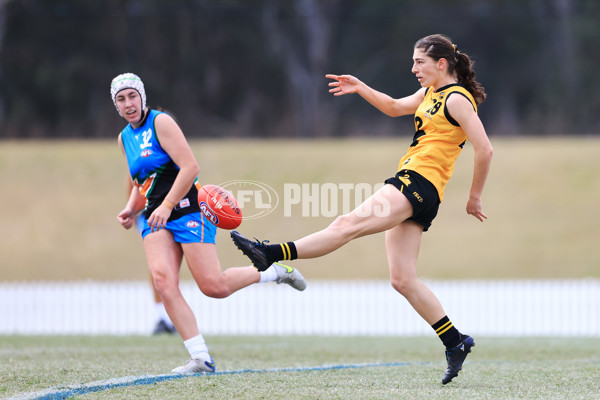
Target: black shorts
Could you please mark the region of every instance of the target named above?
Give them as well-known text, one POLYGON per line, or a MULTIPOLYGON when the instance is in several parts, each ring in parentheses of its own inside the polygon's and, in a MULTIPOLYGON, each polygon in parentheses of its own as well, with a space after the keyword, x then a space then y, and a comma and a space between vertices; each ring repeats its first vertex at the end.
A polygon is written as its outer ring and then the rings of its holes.
POLYGON ((425 232, 428 230, 437 214, 440 203, 439 195, 434 185, 425 178, 414 171, 408 170, 401 170, 393 177, 385 180, 385 184, 391 184, 403 193, 410 202, 413 208, 413 216, 408 219, 423 226, 425 232))

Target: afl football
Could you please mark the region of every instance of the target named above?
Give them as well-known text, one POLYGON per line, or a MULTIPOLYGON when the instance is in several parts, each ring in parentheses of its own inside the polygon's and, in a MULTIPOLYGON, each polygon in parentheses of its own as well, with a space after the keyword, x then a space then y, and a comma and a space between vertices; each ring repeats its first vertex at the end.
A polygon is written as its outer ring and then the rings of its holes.
POLYGON ((216 185, 203 185, 198 190, 198 202, 202 213, 206 216, 209 221, 219 228, 229 230, 237 228, 242 223, 242 212, 238 205, 237 201, 231 193, 216 185))

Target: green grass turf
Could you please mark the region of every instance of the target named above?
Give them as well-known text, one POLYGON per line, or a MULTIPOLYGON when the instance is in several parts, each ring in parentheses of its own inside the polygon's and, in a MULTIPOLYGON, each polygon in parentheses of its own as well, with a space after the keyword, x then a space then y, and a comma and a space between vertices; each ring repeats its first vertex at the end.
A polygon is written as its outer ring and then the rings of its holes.
MULTIPOLYGON (((597 210, 600 193, 600 137, 558 137, 554 138, 492 138, 495 154, 483 201, 483 208, 490 218, 483 224, 465 213, 465 208, 472 176, 473 150, 467 145, 457 163, 455 173, 447 188, 445 200, 431 230, 424 235, 418 268, 421 277, 432 279, 577 278, 600 277, 600 252, 596 251, 600 214, 597 210)), ((0 142, 0 178, 3 196, 0 219, 2 265, 0 280, 100 280, 147 279, 148 275, 139 237, 135 231, 124 231, 116 221, 116 216, 125 204, 126 165, 115 141, 0 142)), ((307 141, 277 140, 211 140, 190 142, 201 167, 200 182, 216 184, 232 180, 256 180, 271 186, 282 196, 285 183, 378 183, 395 173, 398 161, 410 143, 410 136, 388 139, 350 139, 307 141)), ((354 241, 332 254, 318 259, 295 261, 307 279, 388 279, 388 272, 382 233, 354 241)), ((298 208, 287 218, 281 205, 265 218, 244 221, 239 229, 243 234, 277 242, 292 240, 324 228, 334 217, 302 217, 298 208)), ((217 248, 223 267, 246 265, 248 261, 233 246, 226 231, 219 231, 217 248)), ((192 278, 184 267, 182 279, 192 278)))
MULTIPOLYGON (((145 385, 112 389, 80 396, 86 399, 199 399, 466 399, 598 399, 600 376, 600 338, 476 338, 477 344, 459 376, 445 387, 440 382, 445 365, 442 346, 434 336, 429 337, 263 337, 227 336, 206 338, 219 371, 235 371, 378 363, 406 363, 406 365, 305 371, 266 371, 190 377, 145 385)), ((3 336, 0 341, 0 397, 5 398, 50 388, 81 384, 127 376, 162 375, 186 360, 187 356, 179 337, 161 337, 3 336)))

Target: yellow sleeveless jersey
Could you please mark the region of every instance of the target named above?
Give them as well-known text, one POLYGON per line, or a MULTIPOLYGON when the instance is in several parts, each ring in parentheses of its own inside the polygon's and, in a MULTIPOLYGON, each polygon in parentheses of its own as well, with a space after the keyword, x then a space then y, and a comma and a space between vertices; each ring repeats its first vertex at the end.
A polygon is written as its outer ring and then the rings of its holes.
POLYGON ((453 172, 455 163, 466 141, 467 137, 460 126, 449 114, 446 106, 446 102, 450 94, 465 96, 471 103, 477 113, 477 106, 471 94, 463 87, 457 84, 451 84, 434 91, 432 87, 428 88, 422 102, 415 113, 414 121, 416 130, 413 141, 406 154, 400 161, 398 169, 402 170, 406 169, 414 171, 423 176, 435 186, 442 202, 445 187, 453 172))

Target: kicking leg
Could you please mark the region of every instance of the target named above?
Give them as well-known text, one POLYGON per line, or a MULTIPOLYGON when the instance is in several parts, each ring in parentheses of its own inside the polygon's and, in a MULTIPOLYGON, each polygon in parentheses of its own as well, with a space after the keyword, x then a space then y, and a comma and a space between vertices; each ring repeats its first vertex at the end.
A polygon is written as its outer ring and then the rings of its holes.
POLYGON ((257 241, 250 241, 234 230, 231 234, 232 238, 237 247, 249 257, 254 265, 261 271, 267 268, 274 262, 284 260, 302 259, 319 257, 331 253, 353 239, 371 234, 385 231, 412 216, 412 206, 406 197, 390 184, 385 185, 350 213, 340 216, 326 228, 296 241, 270 245, 257 241))

